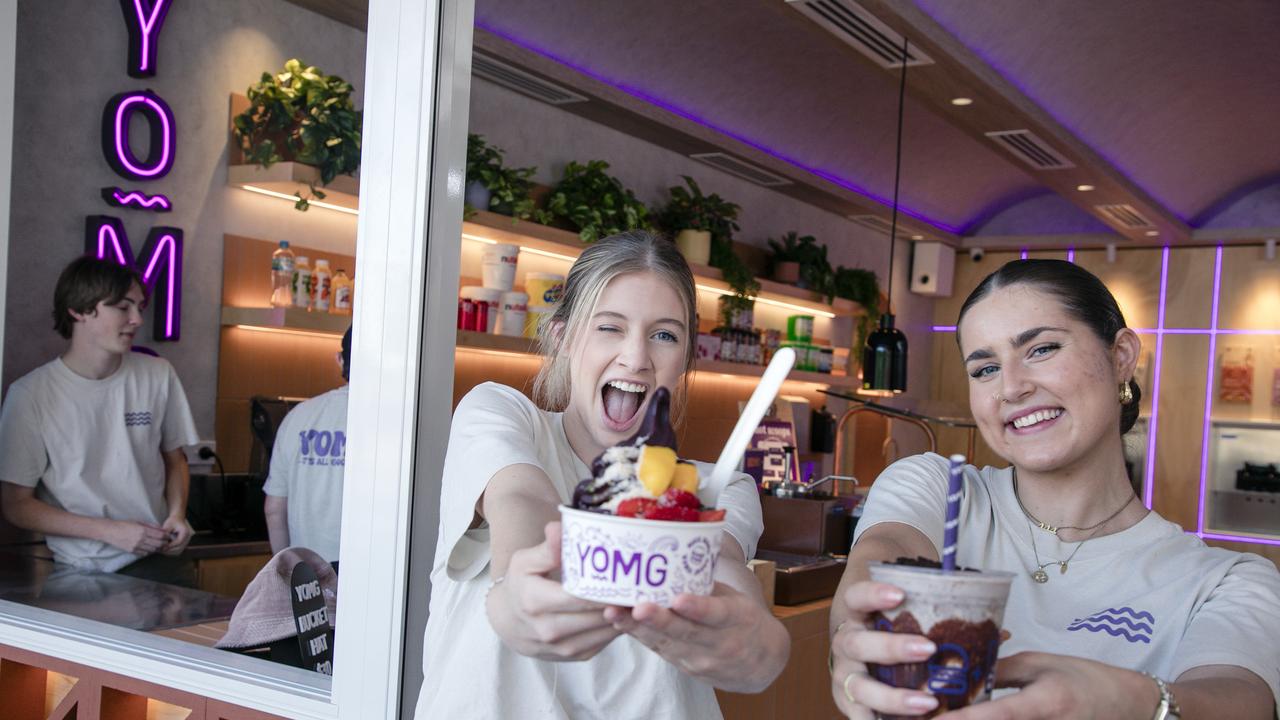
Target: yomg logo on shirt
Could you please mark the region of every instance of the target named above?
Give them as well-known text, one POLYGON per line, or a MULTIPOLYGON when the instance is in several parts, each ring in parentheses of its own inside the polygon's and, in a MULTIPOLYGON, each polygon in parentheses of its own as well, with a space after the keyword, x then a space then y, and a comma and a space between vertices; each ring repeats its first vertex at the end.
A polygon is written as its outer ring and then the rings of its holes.
POLYGON ((346 440, 344 431, 332 431, 311 429, 299 432, 300 450, 298 458, 299 464, 316 466, 321 465, 344 465, 346 440))

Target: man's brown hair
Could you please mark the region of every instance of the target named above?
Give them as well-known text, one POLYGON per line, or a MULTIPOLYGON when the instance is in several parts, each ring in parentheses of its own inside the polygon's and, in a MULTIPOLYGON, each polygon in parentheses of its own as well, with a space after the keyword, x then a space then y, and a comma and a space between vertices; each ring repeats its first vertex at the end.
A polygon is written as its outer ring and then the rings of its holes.
POLYGON ((107 260, 103 260, 87 255, 76 259, 66 266, 59 276, 55 289, 53 315, 55 332, 70 340, 75 320, 69 313, 92 314, 100 302, 114 304, 121 301, 135 284, 146 293, 146 287, 140 274, 136 269, 107 260))

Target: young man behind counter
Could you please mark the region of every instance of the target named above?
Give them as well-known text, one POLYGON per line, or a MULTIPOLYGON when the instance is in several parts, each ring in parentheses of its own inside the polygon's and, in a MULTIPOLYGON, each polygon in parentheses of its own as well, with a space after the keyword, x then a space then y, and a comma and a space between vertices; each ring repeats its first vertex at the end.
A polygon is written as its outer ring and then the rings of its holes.
POLYGON ((112 262, 82 256, 62 271, 54 291, 54 329, 69 342, 66 352, 11 384, 0 412, 0 501, 5 519, 21 528, 43 534, 56 562, 84 570, 121 573, 183 585, 194 585, 194 565, 177 560, 193 534, 185 518, 190 476, 182 447, 199 442, 186 396, 173 367, 164 360, 131 351, 147 300, 138 272, 112 262))

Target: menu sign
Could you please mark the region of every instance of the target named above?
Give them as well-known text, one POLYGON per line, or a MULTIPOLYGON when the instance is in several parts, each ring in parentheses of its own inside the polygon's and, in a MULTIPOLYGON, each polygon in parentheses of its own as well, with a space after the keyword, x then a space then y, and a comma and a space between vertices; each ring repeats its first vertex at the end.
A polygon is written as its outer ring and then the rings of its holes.
POLYGON ((328 675, 332 675, 332 628, 319 579, 314 569, 307 562, 299 562, 292 570, 290 586, 290 598, 301 654, 303 667, 328 675))

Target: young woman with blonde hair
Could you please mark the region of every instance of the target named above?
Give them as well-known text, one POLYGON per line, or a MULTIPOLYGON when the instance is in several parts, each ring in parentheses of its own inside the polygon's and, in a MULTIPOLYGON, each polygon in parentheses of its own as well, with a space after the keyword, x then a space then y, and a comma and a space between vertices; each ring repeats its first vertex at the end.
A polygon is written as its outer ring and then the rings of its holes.
POLYGON ((443 473, 441 520, 424 657, 425 675, 417 717, 497 717, 719 718, 714 687, 741 692, 761 692, 780 673, 789 653, 789 636, 763 602, 757 582, 746 566, 762 530, 759 500, 752 479, 741 474, 725 489, 717 505, 726 511, 727 532, 716 569, 717 588, 709 597, 679 596, 670 610, 644 603, 634 608, 607 606, 574 598, 561 589, 558 507, 568 502, 576 483, 590 475, 590 464, 604 449, 632 436, 656 387, 667 387, 673 394, 674 416, 680 413, 697 330, 696 303, 692 274, 671 242, 646 232, 633 231, 607 238, 585 250, 569 271, 564 298, 538 335, 545 363, 534 385, 538 406, 513 388, 486 382, 469 392, 456 409, 443 473))

